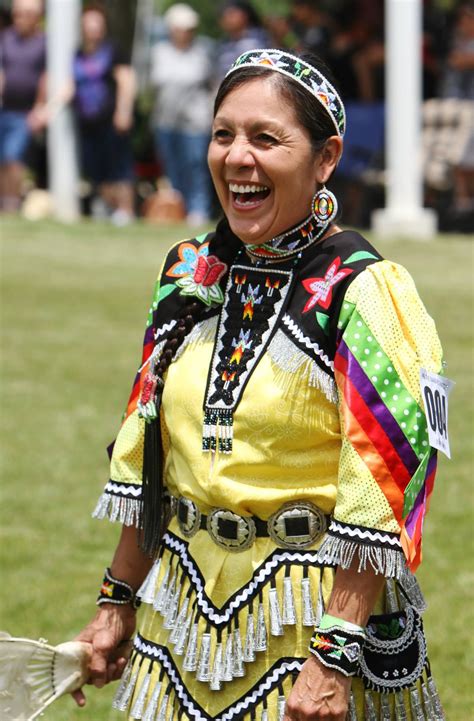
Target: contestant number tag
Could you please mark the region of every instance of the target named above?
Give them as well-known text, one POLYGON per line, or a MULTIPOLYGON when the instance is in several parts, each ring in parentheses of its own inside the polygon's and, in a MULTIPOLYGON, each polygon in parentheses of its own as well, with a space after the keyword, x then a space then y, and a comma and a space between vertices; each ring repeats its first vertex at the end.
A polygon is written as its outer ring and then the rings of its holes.
POLYGON ((421 389, 428 427, 429 442, 431 446, 445 453, 451 459, 448 429, 448 397, 451 390, 455 383, 445 377, 428 371, 422 368, 420 374, 421 389))

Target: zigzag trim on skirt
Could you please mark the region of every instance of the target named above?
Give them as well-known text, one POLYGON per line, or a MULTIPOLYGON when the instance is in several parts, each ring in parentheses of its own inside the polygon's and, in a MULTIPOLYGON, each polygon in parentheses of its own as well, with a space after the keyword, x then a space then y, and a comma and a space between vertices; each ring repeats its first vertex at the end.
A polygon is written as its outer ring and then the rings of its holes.
POLYGON ((204 579, 188 550, 188 544, 178 537, 168 531, 163 537, 162 544, 179 556, 182 567, 189 577, 195 591, 198 605, 202 613, 217 626, 226 626, 234 616, 235 612, 257 595, 260 588, 268 582, 285 563, 316 566, 323 568, 332 565, 318 563, 318 551, 294 551, 279 549, 275 551, 264 561, 248 583, 237 591, 221 608, 217 608, 208 597, 204 589, 204 579))
POLYGON ((228 721, 241 718, 260 702, 283 681, 288 674, 299 672, 306 658, 283 657, 270 668, 247 693, 224 710, 217 716, 211 716, 189 695, 178 670, 167 648, 154 643, 145 638, 138 633, 134 641, 134 648, 141 655, 155 661, 159 661, 163 667, 173 687, 175 693, 182 705, 186 709, 186 713, 197 721, 228 721))

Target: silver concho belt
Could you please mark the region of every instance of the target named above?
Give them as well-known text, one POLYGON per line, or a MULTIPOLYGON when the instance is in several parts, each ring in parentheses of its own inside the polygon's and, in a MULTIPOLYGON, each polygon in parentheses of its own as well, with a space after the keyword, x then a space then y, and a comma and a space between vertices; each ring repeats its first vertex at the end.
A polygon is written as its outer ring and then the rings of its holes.
POLYGON ((217 545, 229 551, 238 552, 249 548, 257 537, 270 537, 277 546, 288 549, 301 549, 313 545, 327 530, 329 519, 318 507, 309 502, 289 502, 283 505, 266 521, 254 516, 242 516, 224 508, 216 508, 206 515, 200 512, 195 503, 188 498, 180 497, 176 503, 176 512, 178 524, 184 536, 191 537, 201 529, 205 529, 217 545))

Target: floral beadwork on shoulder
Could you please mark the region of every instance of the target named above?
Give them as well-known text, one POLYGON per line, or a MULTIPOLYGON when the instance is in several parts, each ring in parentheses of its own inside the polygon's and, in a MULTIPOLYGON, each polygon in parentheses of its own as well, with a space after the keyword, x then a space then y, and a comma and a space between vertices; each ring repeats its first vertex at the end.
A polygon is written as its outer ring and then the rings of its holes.
POLYGON ((178 248, 179 261, 173 264, 165 275, 176 279, 176 286, 180 288, 180 296, 195 296, 208 306, 223 304, 224 297, 219 282, 227 270, 227 265, 221 261, 217 256, 209 255, 209 243, 205 242, 197 248, 189 242, 184 242, 178 248))
POLYGON ((315 277, 301 280, 305 290, 312 295, 307 301, 303 309, 303 313, 310 311, 314 306, 318 305, 327 310, 332 302, 332 290, 334 285, 353 272, 352 268, 344 268, 340 269, 341 261, 341 257, 336 257, 332 262, 325 273, 324 277, 315 277))

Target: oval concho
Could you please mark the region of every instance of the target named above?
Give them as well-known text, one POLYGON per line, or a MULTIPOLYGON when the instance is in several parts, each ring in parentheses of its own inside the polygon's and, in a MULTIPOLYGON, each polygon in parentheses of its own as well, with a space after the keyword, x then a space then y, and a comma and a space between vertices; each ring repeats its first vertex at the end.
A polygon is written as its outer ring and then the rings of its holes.
POLYGON ((225 509, 215 509, 207 516, 207 529, 214 542, 221 547, 229 551, 241 551, 247 549, 252 545, 256 535, 256 529, 255 524, 252 518, 241 516, 225 509))
POLYGON ((421 617, 414 607, 408 605, 405 610, 389 614, 371 616, 366 627, 366 635, 359 664, 359 674, 363 679, 365 686, 381 693, 395 691, 412 686, 420 678, 427 663, 427 653, 422 621, 421 617))
POLYGON ((327 525, 326 517, 321 509, 309 502, 290 502, 285 504, 268 519, 268 532, 273 541, 279 546, 285 548, 305 548, 314 544, 319 537, 326 531, 327 525))
POLYGON ((189 499, 182 496, 177 500, 177 509, 176 511, 178 524, 183 535, 189 538, 195 535, 200 526, 201 516, 200 512, 195 503, 189 499))

